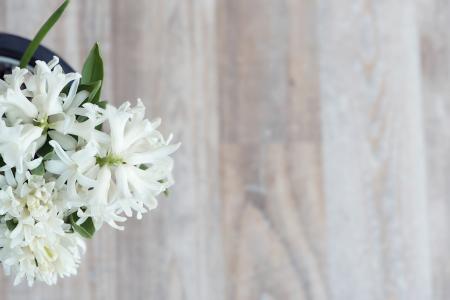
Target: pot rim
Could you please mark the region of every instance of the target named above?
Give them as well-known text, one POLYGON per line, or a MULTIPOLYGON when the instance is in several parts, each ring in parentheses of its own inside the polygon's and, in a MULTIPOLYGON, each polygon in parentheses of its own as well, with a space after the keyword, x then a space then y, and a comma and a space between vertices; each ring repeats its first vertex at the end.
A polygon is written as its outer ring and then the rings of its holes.
MULTIPOLYGON (((6 57, 14 60, 19 61, 21 58, 31 40, 12 34, 0 32, 0 56, 6 57)), ((41 60, 47 62, 54 58, 52 56, 59 56, 59 63, 63 69, 66 73, 70 72, 74 72, 74 69, 61 58, 61 57, 51 50, 44 46, 40 45, 34 54, 29 65, 34 66, 36 60, 41 60)))

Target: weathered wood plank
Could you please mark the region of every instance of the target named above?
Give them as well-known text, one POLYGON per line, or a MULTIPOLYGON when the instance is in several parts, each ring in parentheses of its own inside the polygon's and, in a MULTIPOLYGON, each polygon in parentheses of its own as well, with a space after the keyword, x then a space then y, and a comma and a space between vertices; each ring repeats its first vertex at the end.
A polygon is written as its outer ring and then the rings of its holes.
POLYGON ((175 177, 177 184, 170 198, 161 200, 160 208, 141 222, 132 223, 127 234, 119 234, 117 243, 119 271, 131 275, 120 279, 121 284, 116 289, 118 299, 223 299, 223 253, 221 245, 220 206, 218 191, 218 129, 215 42, 215 4, 210 1, 198 1, 194 2, 178 1, 163 2, 141 0, 130 4, 117 0, 113 6, 113 32, 115 32, 113 54, 114 62, 114 95, 120 100, 140 96, 147 102, 151 116, 162 116, 164 133, 170 128, 183 144, 177 155, 177 163, 175 177))
POLYGON ((450 289, 448 285, 450 278, 450 262, 447 250, 450 246, 450 203, 449 199, 450 191, 449 179, 450 127, 449 119, 450 113, 450 91, 449 87, 450 77, 449 69, 450 55, 450 35, 447 29, 450 24, 449 20, 450 14, 448 1, 419 1, 418 12, 420 31, 420 46, 422 78, 422 104, 425 122, 427 165, 428 200, 430 235, 429 243, 432 260, 432 268, 434 299, 450 299, 450 289))
POLYGON ((220 1, 218 10, 220 75, 219 80, 221 123, 221 194, 223 198, 224 230, 224 244, 228 278, 227 299, 327 299, 324 259, 325 225, 321 173, 320 136, 317 37, 315 22, 316 6, 312 1, 237 1, 220 1))
POLYGON ((426 192, 426 179, 422 125, 419 54, 414 3, 409 1, 320 1, 320 67, 324 177, 328 241, 328 268, 327 273, 332 299, 431 299, 431 269, 428 239, 428 226, 426 192))
MULTIPOLYGON (((368 299, 449 299, 450 269, 446 251, 449 245, 448 163, 449 143, 449 65, 448 3, 442 0, 421 1, 242 0, 159 1, 75 0, 56 28, 44 42, 80 70, 87 52, 95 41, 100 41, 106 64, 105 97, 116 103, 141 97, 148 107, 148 116, 163 117, 162 132, 171 130, 183 145, 177 154, 176 185, 170 197, 161 200, 160 207, 141 221, 130 220, 124 233, 104 227, 90 243, 79 276, 62 280, 57 286, 12 287, 9 279, 0 276, 1 299, 87 299, 368 299)), ((31 37, 60 0, 2 0, 0 4, 0 30, 31 37)))

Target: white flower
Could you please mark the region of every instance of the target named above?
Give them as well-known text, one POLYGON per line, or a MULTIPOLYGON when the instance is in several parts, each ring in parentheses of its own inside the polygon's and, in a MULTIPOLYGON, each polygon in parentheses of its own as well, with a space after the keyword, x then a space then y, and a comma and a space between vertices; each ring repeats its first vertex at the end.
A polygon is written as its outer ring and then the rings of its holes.
POLYGON ((65 74, 58 64, 59 60, 55 58, 47 64, 38 60, 33 71, 17 68, 0 83, 0 260, 6 273, 15 275, 14 283, 18 284, 25 278, 30 286, 37 280, 52 284, 60 277, 76 274, 84 247, 82 237, 90 237, 94 230, 99 230, 105 223, 116 229, 124 229, 119 224, 136 213, 137 218, 157 206, 157 196, 168 189, 174 182, 172 177, 173 161, 170 155, 177 150, 180 144, 171 144, 171 136, 167 139, 157 130, 161 120, 151 122, 145 118, 145 107, 139 99, 134 108, 127 102, 117 108, 111 105, 105 106, 91 103, 89 91, 78 91, 81 76, 76 73, 65 74), (63 92, 68 87, 68 93, 63 92))
POLYGON ((40 159, 33 159, 36 151, 36 141, 41 136, 42 130, 41 128, 27 124, 8 127, 3 120, 0 120, 0 153, 6 165, 10 168, 15 167, 19 173, 24 172, 24 166, 33 169, 40 163, 40 159))
POLYGON ((137 212, 138 218, 149 209, 154 209, 157 205, 155 196, 161 193, 173 182, 171 175, 173 164, 169 155, 177 150, 180 144, 169 144, 170 140, 165 141, 162 136, 156 129, 161 124, 159 120, 152 123, 144 119, 145 108, 140 100, 134 108, 130 108, 130 104, 126 102, 118 108, 108 104, 106 109, 102 111, 102 115, 108 122, 110 129, 110 139, 108 144, 102 144, 97 161, 100 165, 109 168, 113 175, 113 181, 117 189, 119 207, 127 216, 131 216, 133 210, 137 212))
POLYGON ((75 115, 75 114, 82 103, 88 98, 89 94, 90 93, 84 90, 83 90, 77 93, 77 90, 79 86, 79 79, 73 81, 73 83, 70 88, 67 96, 62 98, 63 104, 62 109, 65 114, 70 115, 75 115))
POLYGON ((0 244, 3 248, 0 251, 0 259, 6 274, 15 274, 14 284, 18 285, 25 277, 30 287, 37 280, 45 282, 50 285, 55 284, 58 277, 64 277, 76 274, 84 247, 82 240, 75 234, 56 235, 53 241, 48 238, 47 234, 37 236, 26 246, 13 246, 11 243, 12 239, 7 234, 9 229, 4 225, 0 225, 0 244))
POLYGON ((54 203, 58 195, 54 189, 54 182, 47 182, 40 176, 33 176, 28 174, 25 181, 21 178, 17 178, 15 187, 7 186, 0 194, 1 207, 5 215, 0 225, 0 259, 7 275, 12 272, 16 274, 15 284, 19 283, 25 277, 31 286, 36 279, 51 284, 56 283, 58 276, 62 277, 75 274, 80 261, 81 251, 84 247, 83 243, 78 235, 65 232, 68 226, 63 219, 63 213, 58 211, 54 203), (7 227, 7 222, 14 221, 16 224, 13 230, 7 227))
POLYGON ((74 135, 84 139, 83 140, 92 144, 98 144, 107 142, 108 138, 107 134, 103 132, 96 129, 96 126, 101 124, 89 119, 83 122, 78 122, 73 114, 72 116, 65 116, 64 120, 59 120, 50 124, 49 127, 54 130, 65 135, 74 135))
POLYGON ((65 86, 72 81, 79 79, 82 75, 75 73, 71 73, 65 74, 59 64, 59 59, 55 57, 47 64, 42 61, 36 61, 36 64, 33 76, 28 77, 25 81, 27 91, 31 92, 32 102, 37 108, 39 112, 39 118, 43 118, 63 112, 63 104, 60 95, 65 86))
POLYGON ((80 209, 77 214, 79 218, 78 223, 83 223, 88 217, 92 217, 96 228, 100 228, 105 223, 116 229, 123 230, 123 226, 118 226, 116 222, 124 222, 126 219, 120 216, 117 212, 116 196, 114 184, 111 180, 111 173, 108 167, 102 167, 97 170, 97 181, 96 186, 93 190, 89 191, 85 199, 86 203, 85 207, 86 207, 85 211, 80 209))
POLYGON ((59 159, 60 160, 50 160, 45 162, 45 166, 46 170, 59 176, 56 182, 58 188, 61 188, 67 181, 67 187, 69 195, 77 195, 76 184, 77 183, 86 188, 90 188, 95 186, 95 181, 92 179, 84 175, 87 171, 95 165, 95 156, 97 152, 95 148, 91 145, 88 145, 84 148, 75 152, 65 152, 62 148, 56 141, 52 140, 50 143, 59 159))
POLYGON ((47 64, 41 61, 36 61, 36 66, 33 74, 26 69, 15 68, 11 75, 5 75, 5 81, 1 83, 3 91, 0 96, 0 107, 6 112, 9 122, 14 123, 18 121, 22 121, 30 123, 34 120, 42 122, 46 121, 49 116, 55 115, 63 112, 63 101, 67 101, 66 109, 70 109, 74 100, 79 101, 85 93, 81 94, 77 99, 74 94, 69 97, 62 97, 61 93, 64 87, 72 81, 78 80, 82 75, 75 73, 64 74, 60 65, 58 65, 59 59, 56 57, 47 64), (22 89, 24 83, 26 88, 22 89))
POLYGON ((15 122, 17 119, 31 122, 33 118, 36 118, 38 114, 38 111, 35 105, 28 100, 27 97, 29 94, 26 90, 22 90, 22 86, 24 82, 26 73, 28 75, 28 70, 24 69, 14 68, 11 75, 5 75, 5 81, 3 82, 0 80, 2 83, 4 91, 0 95, 0 106, 3 110, 7 112, 7 117, 11 122, 15 122))

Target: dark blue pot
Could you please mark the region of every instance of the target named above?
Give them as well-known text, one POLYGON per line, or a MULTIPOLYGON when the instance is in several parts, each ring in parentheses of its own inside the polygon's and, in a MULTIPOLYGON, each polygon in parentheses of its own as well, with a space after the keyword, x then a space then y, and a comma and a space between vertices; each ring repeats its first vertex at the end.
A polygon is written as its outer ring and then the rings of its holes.
MULTIPOLYGON (((18 65, 20 60, 30 41, 30 40, 15 35, 0 33, 0 78, 3 78, 4 74, 10 73, 12 68, 18 65)), ((34 66, 36 60, 40 60, 48 62, 54 57, 52 56, 58 56, 60 59, 60 64, 65 72, 74 72, 73 68, 72 68, 58 55, 44 46, 40 46, 35 53, 30 63, 31 66, 34 66)))

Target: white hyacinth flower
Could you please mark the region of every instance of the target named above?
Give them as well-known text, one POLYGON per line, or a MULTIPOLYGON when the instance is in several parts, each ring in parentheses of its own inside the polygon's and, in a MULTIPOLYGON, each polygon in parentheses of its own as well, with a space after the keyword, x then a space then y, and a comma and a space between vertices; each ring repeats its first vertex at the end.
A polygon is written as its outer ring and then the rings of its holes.
POLYGON ((95 187, 93 190, 89 191, 85 200, 85 211, 81 210, 78 210, 79 223, 83 223, 88 217, 92 217, 96 228, 100 228, 105 223, 116 229, 123 230, 123 226, 119 226, 116 222, 124 222, 126 219, 117 212, 116 192, 114 188, 114 184, 111 180, 111 172, 109 168, 105 167, 97 168, 97 182, 95 187))
POLYGON ((97 159, 99 165, 109 168, 113 175, 113 180, 118 192, 117 200, 120 208, 127 216, 131 216, 133 210, 137 212, 138 219, 149 209, 154 209, 157 205, 155 196, 166 190, 173 182, 171 178, 172 166, 172 160, 169 155, 179 148, 180 144, 169 144, 156 129, 161 124, 159 120, 152 123, 144 118, 145 108, 139 99, 137 105, 132 109, 127 101, 118 108, 108 104, 106 109, 102 110, 102 117, 107 121, 110 128, 110 139, 108 144, 103 144, 97 159))
POLYGON ((36 142, 41 135, 43 129, 29 124, 12 126, 10 127, 6 125, 5 121, 0 120, 0 154, 8 168, 16 168, 18 173, 24 173, 24 168, 32 169, 38 166, 41 160, 41 158, 33 159, 36 149, 36 142))
POLYGON ((41 61, 36 61, 36 65, 33 75, 26 69, 15 68, 11 75, 6 75, 5 79, 2 83, 3 89, 7 90, 0 95, 0 105, 6 112, 9 122, 13 123, 19 120, 30 123, 34 120, 41 122, 46 122, 49 116, 55 115, 63 112, 63 97, 61 97, 61 93, 64 87, 72 81, 78 80, 82 75, 75 73, 64 74, 60 65, 58 65, 59 59, 55 56, 54 59, 47 64, 41 61), (23 85, 25 85, 26 89, 22 89, 23 85))
POLYGON ((31 122, 38 115, 38 111, 35 105, 26 98, 29 96, 27 90, 21 90, 25 80, 25 75, 28 75, 28 70, 15 67, 10 75, 5 75, 5 81, 2 83, 4 91, 0 95, 0 105, 6 113, 6 115, 11 122, 16 122, 16 120, 22 120, 31 122))
POLYGON ((15 284, 19 283, 24 277, 30 286, 36 280, 44 281, 48 284, 55 284, 58 276, 62 277, 76 274, 84 244, 78 235, 65 232, 67 225, 63 220, 63 213, 58 211, 54 203, 58 195, 54 189, 54 182, 47 183, 41 176, 33 176, 28 174, 25 178, 18 178, 13 189, 9 186, 3 187, 0 197, 0 206, 8 218, 16 223, 14 228, 8 228, 6 223, 0 223, 0 259, 7 274, 12 272, 16 274, 15 284))
POLYGON ((49 160, 45 162, 45 166, 46 170, 59 176, 56 182, 57 187, 60 188, 67 182, 68 195, 77 195, 76 185, 77 183, 86 188, 95 187, 96 181, 86 176, 85 173, 95 165, 95 156, 97 152, 93 146, 89 145, 79 151, 73 152, 74 151, 66 152, 56 141, 52 140, 50 143, 59 159, 57 160, 49 160))
POLYGON ((89 238, 105 224, 120 230, 124 228, 121 223, 134 214, 140 219, 144 213, 157 207, 157 197, 174 183, 172 176, 173 162, 171 155, 181 144, 171 144, 171 136, 167 139, 157 130, 161 120, 151 122, 145 118, 145 107, 139 99, 134 107, 127 102, 117 108, 104 102, 80 83, 80 74, 74 73, 65 74, 56 57, 48 63, 37 61, 34 70, 16 68, 0 82, 0 260, 6 274, 14 275, 16 285, 25 279, 31 286, 36 280, 55 285, 58 278, 76 274, 84 248, 83 238, 89 238))
POLYGON ((59 64, 59 59, 55 57, 47 64, 42 61, 36 61, 36 65, 34 71, 34 76, 28 77, 25 81, 26 88, 30 93, 32 98, 31 102, 35 105, 39 113, 38 118, 45 118, 63 112, 63 106, 62 99, 60 95, 65 86, 69 83, 80 78, 82 76, 77 73, 71 73, 65 74, 59 64))

